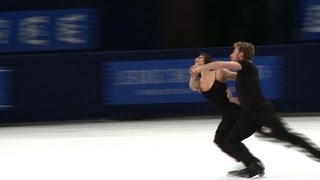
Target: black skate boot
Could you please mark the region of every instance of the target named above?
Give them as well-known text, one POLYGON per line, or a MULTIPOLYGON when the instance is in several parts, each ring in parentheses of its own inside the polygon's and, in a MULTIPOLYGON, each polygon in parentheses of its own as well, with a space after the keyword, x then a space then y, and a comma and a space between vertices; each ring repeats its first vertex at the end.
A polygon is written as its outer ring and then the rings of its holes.
POLYGON ((252 163, 246 168, 242 170, 236 175, 235 176, 247 178, 249 178, 253 177, 257 175, 261 177, 264 175, 264 171, 265 169, 262 163, 260 162, 256 162, 252 163))

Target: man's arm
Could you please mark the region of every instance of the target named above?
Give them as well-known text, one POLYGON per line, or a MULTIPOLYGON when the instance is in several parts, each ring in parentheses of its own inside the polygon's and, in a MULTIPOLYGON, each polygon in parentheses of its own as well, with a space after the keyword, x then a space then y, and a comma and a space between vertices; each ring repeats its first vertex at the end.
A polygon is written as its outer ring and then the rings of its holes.
POLYGON ((220 70, 223 72, 223 73, 225 80, 235 80, 237 75, 237 73, 235 72, 233 72, 227 69, 224 68, 220 70))
POLYGON ((241 65, 237 62, 232 62, 218 61, 214 61, 216 62, 212 62, 202 66, 197 67, 192 69, 193 73, 199 73, 204 70, 220 69, 223 68, 231 69, 236 70, 240 70, 242 69, 241 65))

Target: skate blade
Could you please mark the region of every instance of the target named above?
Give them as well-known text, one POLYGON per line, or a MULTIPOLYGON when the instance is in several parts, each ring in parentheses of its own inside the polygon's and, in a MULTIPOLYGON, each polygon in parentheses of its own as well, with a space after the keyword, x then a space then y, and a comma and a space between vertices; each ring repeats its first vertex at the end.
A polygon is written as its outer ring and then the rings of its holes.
POLYGON ((265 174, 263 173, 259 174, 258 174, 251 176, 253 175, 245 174, 239 174, 238 176, 234 176, 240 178, 244 178, 259 179, 263 179, 265 174))

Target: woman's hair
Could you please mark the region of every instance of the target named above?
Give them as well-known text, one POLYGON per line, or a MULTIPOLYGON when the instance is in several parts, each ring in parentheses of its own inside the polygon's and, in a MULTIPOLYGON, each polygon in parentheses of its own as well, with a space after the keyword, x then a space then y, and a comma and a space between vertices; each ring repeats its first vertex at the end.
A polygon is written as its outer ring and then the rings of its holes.
POLYGON ((239 51, 244 53, 244 59, 250 60, 252 61, 255 54, 255 49, 254 45, 248 42, 244 42, 238 41, 240 42, 235 42, 233 46, 234 48, 238 48, 239 51))
POLYGON ((204 64, 207 64, 212 62, 212 60, 211 56, 210 56, 207 54, 203 52, 202 51, 199 55, 205 56, 204 57, 204 64))

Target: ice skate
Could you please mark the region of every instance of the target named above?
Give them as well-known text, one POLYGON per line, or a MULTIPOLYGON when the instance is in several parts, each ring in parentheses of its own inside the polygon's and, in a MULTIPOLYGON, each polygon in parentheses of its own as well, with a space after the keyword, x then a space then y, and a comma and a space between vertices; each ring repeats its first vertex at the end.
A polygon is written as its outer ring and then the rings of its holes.
POLYGON ((250 178, 258 175, 258 176, 262 177, 264 175, 264 171, 265 169, 262 163, 260 162, 256 162, 252 163, 246 168, 242 170, 241 169, 237 175, 234 175, 238 177, 250 178))
POLYGON ((232 169, 232 170, 228 172, 228 176, 237 176, 241 170, 245 169, 246 167, 242 162, 238 162, 232 169))

